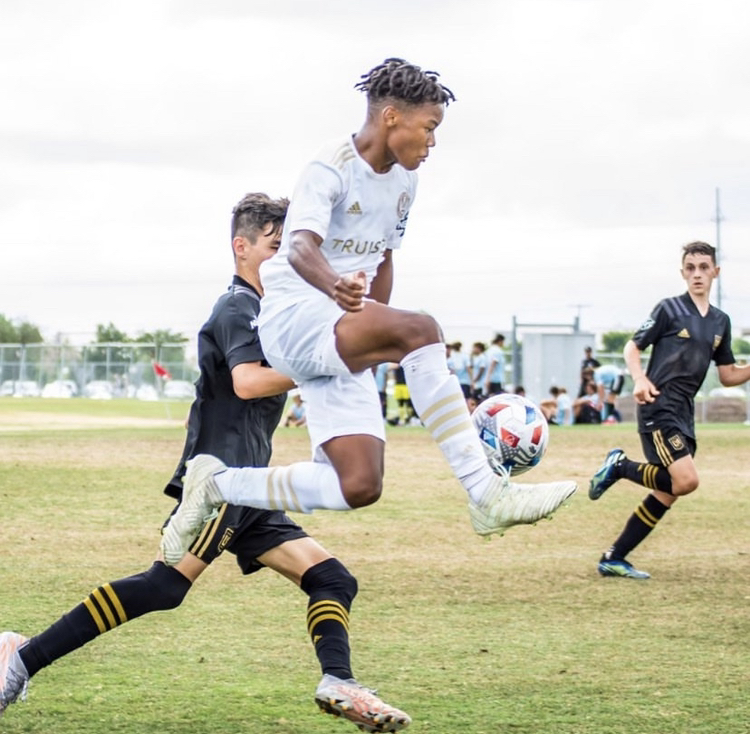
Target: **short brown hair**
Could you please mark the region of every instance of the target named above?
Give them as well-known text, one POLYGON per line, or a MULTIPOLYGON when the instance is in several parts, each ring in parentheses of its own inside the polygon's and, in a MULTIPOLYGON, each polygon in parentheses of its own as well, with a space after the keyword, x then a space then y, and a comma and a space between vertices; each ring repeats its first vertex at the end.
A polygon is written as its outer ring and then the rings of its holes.
POLYGON ((289 199, 283 198, 274 200, 264 193, 249 193, 232 209, 231 235, 233 240, 236 236, 246 237, 250 242, 254 243, 259 235, 271 224, 272 232, 279 230, 283 227, 289 204, 289 199))
POLYGON ((707 243, 700 241, 694 241, 683 246, 682 262, 684 262, 686 256, 691 254, 706 255, 710 256, 714 265, 716 264, 716 248, 707 243))

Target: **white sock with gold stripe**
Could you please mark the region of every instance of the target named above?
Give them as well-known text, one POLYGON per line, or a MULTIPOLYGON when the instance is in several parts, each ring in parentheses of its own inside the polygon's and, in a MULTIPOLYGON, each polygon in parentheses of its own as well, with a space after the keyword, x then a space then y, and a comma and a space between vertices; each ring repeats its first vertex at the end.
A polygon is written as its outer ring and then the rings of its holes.
POLYGON ((417 349, 405 356, 401 362, 412 402, 420 419, 435 440, 457 477, 474 501, 478 501, 494 476, 487 460, 476 430, 471 422, 470 415, 458 380, 447 368, 445 344, 432 344, 417 349))
POLYGON ((344 500, 337 474, 331 465, 320 462, 300 462, 286 466, 230 468, 215 475, 214 480, 223 500, 231 504, 254 507, 261 509, 311 513, 314 509, 347 510, 353 509, 344 500))

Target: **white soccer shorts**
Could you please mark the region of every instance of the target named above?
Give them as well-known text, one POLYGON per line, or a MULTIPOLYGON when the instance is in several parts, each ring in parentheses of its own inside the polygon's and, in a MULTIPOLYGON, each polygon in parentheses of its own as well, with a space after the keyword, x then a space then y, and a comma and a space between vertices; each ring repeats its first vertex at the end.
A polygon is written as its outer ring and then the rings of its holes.
POLYGON ((306 404, 307 426, 316 461, 323 458, 318 450, 322 444, 334 437, 359 434, 371 435, 384 441, 385 435, 380 399, 372 370, 352 374, 336 351, 334 326, 344 313, 333 301, 316 299, 311 302, 299 303, 281 311, 264 321, 262 308, 259 329, 261 342, 266 359, 275 369, 293 379, 299 386, 303 400, 306 404))

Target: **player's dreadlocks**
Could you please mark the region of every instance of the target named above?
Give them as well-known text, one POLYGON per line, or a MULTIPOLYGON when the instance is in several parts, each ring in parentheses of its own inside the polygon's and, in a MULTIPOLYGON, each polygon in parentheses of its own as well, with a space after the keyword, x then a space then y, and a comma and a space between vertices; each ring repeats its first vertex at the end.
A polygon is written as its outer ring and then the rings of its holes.
POLYGON ((438 81, 439 73, 431 71, 424 71, 419 67, 399 58, 388 58, 382 63, 361 76, 362 81, 356 83, 355 88, 366 93, 368 102, 376 102, 391 98, 413 105, 430 104, 448 104, 456 99, 453 92, 438 81))
POLYGON ((237 236, 243 236, 252 242, 256 241, 257 236, 267 228, 270 223, 273 233, 283 226, 289 204, 289 199, 285 198, 275 200, 263 193, 249 193, 235 206, 232 212, 231 233, 232 239, 237 236))

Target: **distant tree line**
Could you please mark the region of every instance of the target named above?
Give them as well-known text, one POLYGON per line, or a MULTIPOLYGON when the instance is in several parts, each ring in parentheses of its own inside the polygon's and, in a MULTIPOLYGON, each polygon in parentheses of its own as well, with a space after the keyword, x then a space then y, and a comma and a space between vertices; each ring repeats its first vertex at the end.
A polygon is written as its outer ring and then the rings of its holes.
MULTIPOLYGON (((161 329, 150 332, 144 332, 133 339, 110 322, 107 326, 99 323, 96 327, 96 336, 92 344, 141 344, 148 345, 139 356, 147 357, 153 354, 152 345, 156 345, 156 354, 158 354, 164 344, 174 345, 187 343, 189 339, 181 333, 172 331, 168 329, 161 329)), ((123 348, 109 348, 109 359, 114 362, 126 361, 123 348)), ((95 361, 104 359, 105 349, 89 350, 89 360, 95 361)))
POLYGON ((41 343, 44 341, 38 327, 28 322, 20 322, 14 323, 2 314, 0 314, 0 343, 27 344, 41 343))
MULTIPOLYGON (((157 349, 165 344, 182 344, 188 342, 188 338, 181 333, 172 331, 168 329, 161 329, 150 332, 142 332, 136 337, 130 337, 111 322, 106 325, 100 324, 96 325, 96 337, 90 344, 118 343, 145 344, 156 345, 157 349)), ((9 344, 42 344, 44 340, 38 327, 34 324, 24 321, 12 321, 0 312, 0 343, 9 344)))
MULTIPOLYGON (((100 323, 96 327, 96 336, 91 344, 120 343, 156 345, 158 351, 163 344, 182 344, 190 341, 184 334, 166 329, 161 329, 150 332, 143 332, 133 339, 110 322, 106 325, 100 323)), ((0 343, 38 344, 44 341, 38 327, 31 323, 23 321, 15 323, 0 313, 0 343)), ((634 331, 609 331, 601 335, 601 351, 607 353, 621 353, 626 343, 633 335, 634 331)), ((740 337, 732 340, 732 348, 735 354, 750 355, 750 342, 740 337)), ((110 355, 116 360, 118 356, 110 355)))
POLYGON ((38 327, 28 322, 12 321, 0 313, 0 381, 32 381, 42 385, 54 380, 70 379, 82 386, 93 380, 105 380, 121 386, 123 390, 128 386, 150 382, 154 375, 193 380, 195 367, 188 363, 186 353, 190 340, 181 333, 166 329, 144 332, 133 338, 112 323, 97 325, 94 338, 86 345, 72 345, 59 339, 54 342, 45 342, 38 327))
MULTIPOLYGON (((624 346, 633 336, 634 331, 613 331, 602 334, 602 347, 601 351, 607 353, 622 353, 624 346)), ((746 355, 750 354, 750 342, 742 338, 734 338, 732 341, 732 350, 735 355, 746 355)))

